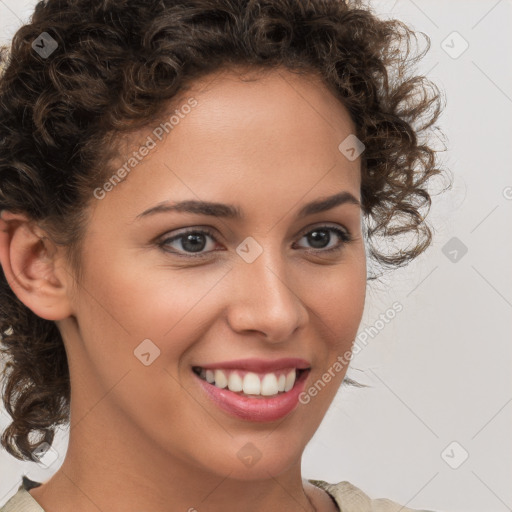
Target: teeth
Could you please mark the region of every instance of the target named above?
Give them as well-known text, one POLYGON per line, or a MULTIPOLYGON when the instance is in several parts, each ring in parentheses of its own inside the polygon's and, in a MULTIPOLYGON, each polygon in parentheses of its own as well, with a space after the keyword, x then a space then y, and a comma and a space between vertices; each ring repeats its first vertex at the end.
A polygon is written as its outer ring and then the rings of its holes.
POLYGON ((257 395, 261 394, 261 383, 260 379, 257 374, 250 372, 245 375, 243 382, 243 392, 246 394, 252 394, 257 395))
POLYGON ((235 372, 231 372, 229 376, 228 382, 228 386, 229 390, 235 392, 239 392, 243 390, 243 383, 242 379, 239 374, 235 372))
POLYGON ((253 372, 247 372, 243 376, 235 370, 230 370, 226 371, 218 369, 213 370, 209 369, 205 370, 200 371, 200 377, 219 388, 227 388, 231 391, 237 393, 242 392, 247 395, 275 396, 279 393, 286 392, 292 389, 295 383, 296 377, 296 369, 289 370, 286 374, 280 372, 278 377, 275 373, 268 373, 261 376, 253 372))
POLYGON ((284 391, 286 392, 290 390, 293 386, 295 382, 296 372, 293 370, 286 375, 285 387, 284 391))
POLYGON ((286 376, 283 372, 283 374, 279 375, 279 379, 277 379, 277 389, 280 391, 284 391, 284 388, 286 384, 286 376))
POLYGON ((224 388, 227 386, 228 382, 225 373, 221 370, 215 370, 214 375, 215 386, 219 387, 220 388, 224 388))
POLYGON ((278 392, 278 385, 276 376, 272 373, 266 374, 261 382, 261 395, 267 396, 276 395, 278 392))
POLYGON ((278 382, 278 391, 280 392, 284 392, 285 388, 286 376, 283 374, 282 373, 279 377, 278 382))

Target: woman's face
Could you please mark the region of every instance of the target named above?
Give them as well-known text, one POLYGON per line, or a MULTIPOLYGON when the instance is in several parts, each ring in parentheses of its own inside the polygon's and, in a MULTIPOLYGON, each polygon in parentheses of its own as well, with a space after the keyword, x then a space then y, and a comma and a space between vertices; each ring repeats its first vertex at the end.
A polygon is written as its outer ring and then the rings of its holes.
POLYGON ((70 298, 75 315, 60 322, 70 362, 72 385, 72 419, 112 429, 125 443, 135 443, 141 453, 150 446, 183 465, 242 480, 268 478, 299 464, 303 449, 320 424, 346 373, 347 365, 339 362, 351 347, 362 316, 366 285, 365 253, 361 230, 360 187, 360 159, 348 159, 337 146, 356 131, 346 110, 321 83, 280 70, 246 83, 230 73, 211 75, 183 94, 183 100, 162 120, 172 123, 139 132, 115 169, 134 158, 119 175, 125 180, 95 192, 83 248, 83 279, 70 298), (306 208, 307 204, 343 193, 346 200, 327 208, 306 208), (185 201, 212 202, 218 206, 171 211, 167 207, 185 201), (307 392, 321 377, 316 394, 307 392), (226 214, 236 209, 240 216, 226 214))

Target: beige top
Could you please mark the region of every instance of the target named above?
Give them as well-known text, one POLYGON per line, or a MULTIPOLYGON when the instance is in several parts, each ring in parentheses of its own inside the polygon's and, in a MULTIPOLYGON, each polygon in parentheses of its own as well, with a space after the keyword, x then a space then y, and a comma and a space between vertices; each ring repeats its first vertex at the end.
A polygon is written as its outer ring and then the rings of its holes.
MULTIPOLYGON (((372 499, 362 491, 347 481, 343 481, 336 484, 330 484, 324 481, 318 480, 308 480, 309 482, 326 491, 337 505, 340 512, 433 512, 424 510, 415 510, 401 506, 395 502, 387 499, 372 499)), ((9 499, 7 503, 0 509, 0 512, 45 512, 44 510, 28 491, 32 488, 41 485, 39 482, 34 482, 24 476, 22 483, 19 487, 17 493, 9 499)))

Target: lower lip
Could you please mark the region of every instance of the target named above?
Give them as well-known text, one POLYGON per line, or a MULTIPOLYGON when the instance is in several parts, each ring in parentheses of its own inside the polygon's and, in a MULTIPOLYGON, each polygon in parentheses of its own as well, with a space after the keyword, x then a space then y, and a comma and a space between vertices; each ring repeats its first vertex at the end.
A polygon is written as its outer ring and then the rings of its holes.
POLYGON ((287 392, 279 394, 277 396, 266 398, 252 398, 240 395, 230 391, 226 388, 221 389, 211 384, 194 374, 209 398, 220 408, 231 415, 241 419, 256 422, 267 422, 279 420, 287 415, 296 408, 299 402, 299 397, 305 386, 305 381, 310 371, 302 373, 295 383, 293 388, 287 392))

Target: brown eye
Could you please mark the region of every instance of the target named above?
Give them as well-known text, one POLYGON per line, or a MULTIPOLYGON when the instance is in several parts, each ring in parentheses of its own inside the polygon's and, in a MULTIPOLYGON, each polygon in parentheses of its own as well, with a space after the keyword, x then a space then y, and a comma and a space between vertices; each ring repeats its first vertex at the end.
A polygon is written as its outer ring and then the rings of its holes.
MULTIPOLYGON (((207 250, 209 238, 213 241, 210 245, 210 249, 214 248, 216 240, 211 231, 202 229, 192 229, 171 237, 164 238, 158 245, 163 251, 174 254, 181 257, 201 257, 215 251, 214 250, 207 250)), ((304 233, 301 238, 306 239, 312 252, 327 253, 341 250, 345 244, 352 240, 351 236, 349 232, 336 227, 328 226, 321 226, 304 233), (337 237, 338 243, 335 242, 337 237)))
POLYGON ((350 233, 336 227, 328 226, 321 226, 309 231, 302 236, 312 247, 313 251, 326 252, 341 250, 345 244, 351 241, 350 233), (330 247, 329 244, 337 239, 342 241, 330 247), (334 238, 332 235, 334 233, 334 238))
POLYGON ((207 241, 209 237, 214 241, 216 240, 210 231, 204 230, 189 230, 178 235, 163 239, 158 245, 165 251, 173 253, 178 255, 187 257, 202 256, 210 251, 202 252, 208 245, 207 241), (175 244, 174 248, 170 249, 168 248, 171 244, 175 244))

